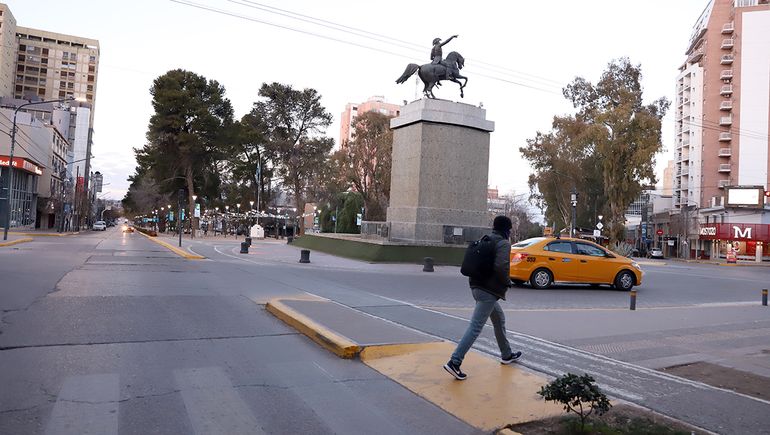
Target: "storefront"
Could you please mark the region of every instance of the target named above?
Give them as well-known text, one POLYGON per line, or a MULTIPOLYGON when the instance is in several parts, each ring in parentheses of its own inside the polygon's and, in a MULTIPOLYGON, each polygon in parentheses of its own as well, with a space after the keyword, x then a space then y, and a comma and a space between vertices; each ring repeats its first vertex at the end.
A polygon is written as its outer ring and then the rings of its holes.
POLYGON ((735 254, 738 260, 770 261, 770 224, 756 224, 718 223, 716 224, 701 224, 699 232, 699 238, 704 245, 704 250, 711 253, 711 258, 726 258, 728 254, 735 254))
MULTIPOLYGON (((14 169, 11 190, 11 202, 10 227, 21 227, 34 225, 36 212, 37 186, 38 179, 42 174, 42 168, 25 158, 14 157, 13 164, 14 169)), ((0 155, 0 188, 2 188, 0 196, 0 227, 4 227, 6 223, 7 211, 6 189, 9 172, 9 157, 0 155)))

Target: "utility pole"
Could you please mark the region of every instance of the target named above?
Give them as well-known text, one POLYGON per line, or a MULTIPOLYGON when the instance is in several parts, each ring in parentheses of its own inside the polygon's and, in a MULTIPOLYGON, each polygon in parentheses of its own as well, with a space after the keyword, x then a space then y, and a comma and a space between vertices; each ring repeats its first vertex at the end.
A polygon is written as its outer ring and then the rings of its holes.
POLYGON ((570 194, 572 209, 572 217, 570 237, 575 237, 576 225, 576 210, 577 200, 578 194, 574 186, 570 194))

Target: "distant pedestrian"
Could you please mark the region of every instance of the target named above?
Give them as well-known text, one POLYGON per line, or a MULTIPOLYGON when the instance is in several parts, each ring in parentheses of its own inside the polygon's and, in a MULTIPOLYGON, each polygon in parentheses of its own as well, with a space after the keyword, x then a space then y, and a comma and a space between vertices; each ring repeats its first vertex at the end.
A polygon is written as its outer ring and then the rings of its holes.
POLYGON ((462 380, 466 379, 467 375, 461 371, 460 367, 465 356, 481 332, 487 320, 491 318, 497 343, 501 353, 500 363, 505 364, 510 364, 522 356, 520 351, 513 352, 506 337, 505 316, 498 300, 505 299, 505 293, 512 283, 509 276, 511 244, 509 240, 513 222, 507 217, 502 215, 495 218, 493 224, 493 232, 487 236, 494 242, 494 257, 491 275, 484 279, 469 278, 469 284, 473 297, 476 302, 469 326, 458 344, 449 361, 444 365, 444 369, 457 379, 462 380))

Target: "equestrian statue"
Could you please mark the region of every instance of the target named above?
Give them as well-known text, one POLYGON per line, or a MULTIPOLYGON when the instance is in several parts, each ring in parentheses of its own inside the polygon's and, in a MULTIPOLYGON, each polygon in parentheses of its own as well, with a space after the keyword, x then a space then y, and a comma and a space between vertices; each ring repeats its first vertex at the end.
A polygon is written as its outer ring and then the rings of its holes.
POLYGON ((460 75, 460 71, 464 66, 464 58, 457 52, 450 52, 445 59, 442 59, 442 47, 453 39, 459 35, 454 35, 442 42, 440 38, 434 38, 431 53, 431 63, 419 66, 416 64, 409 64, 402 75, 395 82, 399 84, 403 83, 416 72, 424 84, 423 94, 426 97, 435 99, 432 89, 436 86, 440 86, 441 80, 449 80, 460 85, 460 94, 462 99, 465 96, 463 90, 467 83, 467 77, 460 75), (461 78, 465 82, 460 82, 461 78))

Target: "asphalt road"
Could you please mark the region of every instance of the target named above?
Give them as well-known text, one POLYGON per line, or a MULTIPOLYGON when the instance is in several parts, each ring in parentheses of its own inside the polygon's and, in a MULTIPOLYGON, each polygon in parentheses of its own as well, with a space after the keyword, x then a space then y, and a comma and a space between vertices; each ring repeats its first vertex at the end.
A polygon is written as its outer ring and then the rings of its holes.
MULTIPOLYGON (((100 433, 235 433, 246 427, 258 427, 265 432, 361 433, 361 426, 371 433, 468 433, 474 430, 357 362, 338 360, 266 313, 261 305, 271 298, 309 292, 446 339, 458 340, 473 307, 467 285, 455 267, 438 267, 436 273, 424 273, 416 265, 374 265, 313 253, 310 264, 298 264, 299 250, 282 242, 256 241, 248 255, 239 254, 237 241, 185 241, 185 247, 210 259, 201 261, 184 260, 139 235, 110 231, 63 238, 37 238, 34 242, 0 249, 0 386, 0 433, 81 433, 90 428, 100 433)), ((643 285, 638 288, 638 310, 628 311, 628 293, 584 286, 562 286, 536 291, 526 287, 512 289, 503 303, 514 344, 524 351, 523 365, 550 374, 563 373, 566 368, 602 373, 601 380, 616 396, 674 414, 685 397, 700 394, 719 402, 720 410, 693 421, 722 433, 760 433, 769 430, 748 417, 741 423, 729 419, 729 409, 766 413, 770 403, 659 376, 648 370, 695 361, 706 361, 770 377, 770 310, 759 305, 760 289, 770 281, 770 269, 665 262, 647 266, 643 285)), ((477 343, 476 349, 494 354, 495 347, 488 331, 477 343)))
POLYGON ((317 346, 267 313, 254 299, 297 292, 290 286, 276 286, 241 261, 191 261, 183 259, 138 234, 124 234, 114 230, 62 238, 36 238, 34 242, 0 249, 0 322, 0 434, 137 434, 336 433, 341 434, 378 433, 476 433, 474 429, 359 362, 340 359, 317 346))

